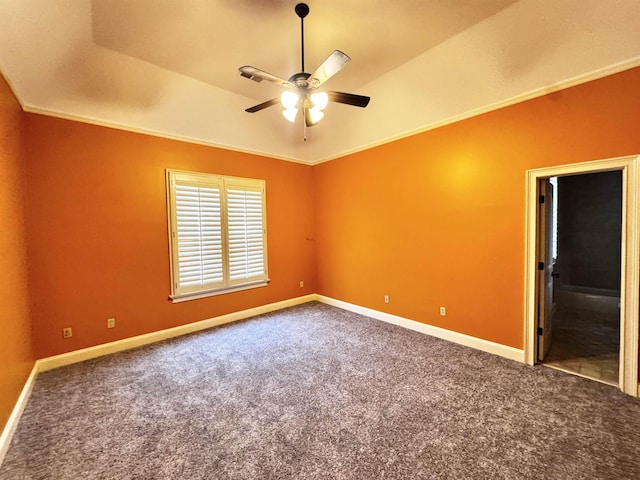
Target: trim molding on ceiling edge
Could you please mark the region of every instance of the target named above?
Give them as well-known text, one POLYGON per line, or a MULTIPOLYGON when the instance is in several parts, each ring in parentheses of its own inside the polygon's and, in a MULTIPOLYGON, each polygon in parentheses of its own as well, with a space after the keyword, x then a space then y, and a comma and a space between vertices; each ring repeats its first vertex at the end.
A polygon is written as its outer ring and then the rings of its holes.
POLYGON ((459 114, 437 122, 430 124, 374 142, 311 162, 312 166, 341 158, 350 155, 432 130, 477 116, 550 94, 559 91, 622 72, 640 66, 640 56, 567 79, 545 87, 541 87, 519 95, 459 114))
POLYGON ((474 109, 425 126, 379 140, 368 144, 315 160, 305 160, 226 145, 206 141, 178 135, 171 135, 157 131, 130 126, 83 116, 70 114, 48 109, 25 103, 19 96, 6 72, 1 72, 22 108, 25 112, 38 114, 137 133, 178 141, 234 151, 312 166, 334 160, 366 150, 451 124, 476 116, 572 87, 640 66, 640 57, 636 57, 558 82, 554 84, 536 89, 487 106, 474 109))
POLYGON ((186 136, 174 135, 150 129, 146 129, 129 125, 108 121, 90 117, 66 113, 35 106, 24 102, 19 101, 24 112, 36 114, 93 125, 134 133, 146 135, 170 140, 216 148, 243 153, 279 160, 308 165, 313 165, 312 162, 285 156, 232 146, 233 145, 220 144, 186 136))

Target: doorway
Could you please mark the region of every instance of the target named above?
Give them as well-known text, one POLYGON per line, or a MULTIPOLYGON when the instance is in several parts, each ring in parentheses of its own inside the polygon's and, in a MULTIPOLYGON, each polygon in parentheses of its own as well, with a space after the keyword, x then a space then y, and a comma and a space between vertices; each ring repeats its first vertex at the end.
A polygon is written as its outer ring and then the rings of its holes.
POLYGON ((550 288, 539 299, 538 349, 537 358, 540 363, 550 367, 612 385, 619 385, 621 252, 622 240, 622 170, 606 171, 541 179, 540 189, 546 193, 541 199, 539 219, 546 221, 544 227, 538 230, 541 251, 547 252, 548 272, 541 271, 545 286, 550 282, 550 288))
MULTIPOLYGON (((565 328, 558 320, 553 324, 553 302, 545 302, 544 297, 552 297, 559 293, 548 280, 555 272, 562 276, 562 272, 554 271, 550 242, 540 242, 540 238, 550 238, 542 231, 552 229, 549 217, 541 218, 540 197, 549 193, 547 180, 553 177, 562 177, 603 172, 617 172, 621 177, 621 205, 620 280, 618 360, 619 365, 617 379, 614 383, 626 393, 638 396, 638 290, 640 286, 640 237, 638 226, 639 205, 638 190, 640 184, 637 177, 640 156, 632 156, 531 170, 527 171, 527 183, 525 293, 525 361, 531 365, 538 363, 539 357, 544 359, 553 346, 553 327, 565 328), (542 317, 542 326, 538 323, 542 317)), ((565 305, 571 301, 572 295, 563 292, 565 305)), ((617 311, 619 301, 613 300, 617 311)), ((584 292, 583 297, 595 292, 584 292)))

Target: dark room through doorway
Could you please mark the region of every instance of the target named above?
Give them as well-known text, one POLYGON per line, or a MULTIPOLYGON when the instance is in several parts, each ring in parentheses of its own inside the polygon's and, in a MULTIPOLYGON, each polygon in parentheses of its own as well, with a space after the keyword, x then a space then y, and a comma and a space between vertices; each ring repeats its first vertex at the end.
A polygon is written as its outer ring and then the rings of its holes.
POLYGON ((539 337, 538 360, 544 365, 613 385, 619 385, 620 357, 620 300, 622 232, 622 170, 561 176, 542 180, 541 191, 546 193, 542 210, 546 211, 546 228, 541 229, 548 260, 541 288, 546 292, 541 298, 540 313, 547 317, 538 330, 539 337))

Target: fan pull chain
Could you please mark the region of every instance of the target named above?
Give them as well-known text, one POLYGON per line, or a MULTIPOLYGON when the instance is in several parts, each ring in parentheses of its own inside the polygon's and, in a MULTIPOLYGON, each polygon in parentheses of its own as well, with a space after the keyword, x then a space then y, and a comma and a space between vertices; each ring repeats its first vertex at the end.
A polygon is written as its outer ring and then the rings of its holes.
POLYGON ((303 119, 302 123, 303 127, 303 138, 304 142, 307 142, 307 137, 306 132, 307 128, 306 121, 306 112, 304 108, 303 111, 303 119))

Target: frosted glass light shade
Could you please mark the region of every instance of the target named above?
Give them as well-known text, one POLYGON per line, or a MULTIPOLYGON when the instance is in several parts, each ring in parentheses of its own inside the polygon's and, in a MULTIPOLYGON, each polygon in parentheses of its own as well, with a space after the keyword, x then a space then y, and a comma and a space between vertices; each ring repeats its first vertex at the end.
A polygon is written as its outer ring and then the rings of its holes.
POLYGON ((285 109, 294 109, 299 101, 299 96, 295 93, 291 91, 287 90, 281 94, 281 102, 285 109))
POLYGON ((325 92, 316 92, 318 93, 313 93, 310 97, 311 103, 312 101, 313 106, 319 110, 323 110, 327 106, 328 102, 328 94, 325 92))
POLYGON ((314 107, 309 110, 310 119, 312 124, 316 124, 317 123, 324 117, 324 113, 316 107, 314 107))
POLYGON ((288 108, 282 111, 284 117, 289 121, 293 123, 295 121, 298 110, 298 109, 294 107, 292 108, 288 108))

